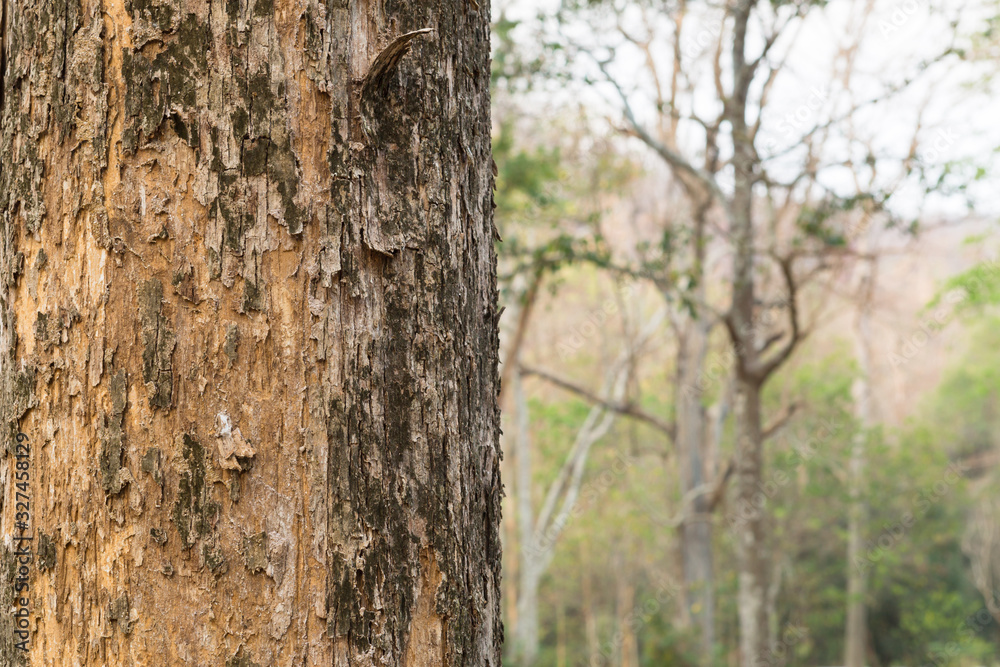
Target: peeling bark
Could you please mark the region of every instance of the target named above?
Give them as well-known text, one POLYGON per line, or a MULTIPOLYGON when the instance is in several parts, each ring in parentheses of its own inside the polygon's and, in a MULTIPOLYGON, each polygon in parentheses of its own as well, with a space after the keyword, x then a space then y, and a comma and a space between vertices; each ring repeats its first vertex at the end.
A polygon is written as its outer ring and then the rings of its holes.
MULTIPOLYGON (((0 0, 0 217, 0 410, 6 440, 0 478, 11 479, 10 435, 21 430, 32 440, 33 522, 46 541, 33 574, 30 664, 370 665, 500 665, 497 320, 490 156, 488 9, 436 0, 37 0, 0 0), (366 76, 387 47, 397 49, 380 62, 377 88, 364 93, 366 76)), ((9 617, 0 618, 0 664, 14 664, 9 617)), ((9 604, 11 554, 0 552, 0 607, 9 604)), ((9 536, 14 509, 4 496, 0 527, 9 536)))

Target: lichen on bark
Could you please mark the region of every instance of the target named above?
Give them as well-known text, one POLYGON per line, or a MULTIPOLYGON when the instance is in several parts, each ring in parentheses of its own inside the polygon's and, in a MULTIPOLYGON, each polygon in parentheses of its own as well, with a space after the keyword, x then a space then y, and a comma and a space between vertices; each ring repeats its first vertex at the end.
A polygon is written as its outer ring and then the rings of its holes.
POLYGON ((173 509, 172 519, 180 537, 180 543, 185 549, 193 546, 198 540, 210 534, 221 509, 219 504, 211 499, 211 490, 206 477, 207 473, 206 453, 200 443, 191 434, 183 434, 181 438, 183 442, 183 457, 173 509))
POLYGON ((144 349, 142 357, 143 363, 143 375, 151 407, 169 408, 172 401, 173 381, 172 356, 176 341, 174 333, 169 327, 169 322, 161 312, 161 303, 163 299, 163 286, 159 280, 153 279, 143 283, 138 290, 142 342, 144 349))
POLYGON ((54 569, 57 561, 56 546, 53 537, 40 530, 38 536, 37 559, 39 571, 48 571, 54 569))
POLYGON ((104 422, 99 463, 102 487, 106 493, 118 495, 132 479, 130 471, 122 465, 124 450, 124 433, 122 428, 127 399, 127 383, 125 371, 120 371, 112 377, 109 389, 111 412, 104 417, 104 422))

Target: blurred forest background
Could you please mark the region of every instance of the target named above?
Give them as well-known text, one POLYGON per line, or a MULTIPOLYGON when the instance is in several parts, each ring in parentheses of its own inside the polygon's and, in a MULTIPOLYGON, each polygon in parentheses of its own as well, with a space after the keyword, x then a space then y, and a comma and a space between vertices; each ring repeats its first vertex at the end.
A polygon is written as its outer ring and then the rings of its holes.
POLYGON ((555 0, 494 3, 494 154, 502 320, 505 663, 513 666, 794 665, 999 665, 1000 657, 1000 259, 996 157, 999 144, 997 5, 933 0, 555 0))

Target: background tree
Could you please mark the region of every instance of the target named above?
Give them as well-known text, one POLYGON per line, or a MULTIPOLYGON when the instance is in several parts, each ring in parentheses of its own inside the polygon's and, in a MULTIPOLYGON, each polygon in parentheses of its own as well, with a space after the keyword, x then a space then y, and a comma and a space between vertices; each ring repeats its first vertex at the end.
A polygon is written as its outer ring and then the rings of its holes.
MULTIPOLYGON (((879 82, 872 98, 855 101, 854 63, 864 34, 864 15, 831 63, 837 88, 820 97, 796 140, 776 142, 777 128, 767 122, 772 96, 804 23, 823 6, 806 3, 776 5, 749 1, 717 8, 682 5, 666 10, 641 3, 564 3, 554 20, 564 28, 568 72, 580 72, 579 58, 589 57, 594 67, 582 71, 611 97, 624 119, 624 131, 640 140, 667 168, 685 202, 690 236, 666 247, 674 273, 665 276, 675 299, 709 327, 713 315, 726 324, 732 347, 737 452, 735 472, 737 507, 751 508, 762 480, 762 446, 768 429, 761 408, 763 386, 792 354, 806 332, 798 303, 803 288, 846 246, 842 214, 856 209, 870 214, 886 206, 893 189, 886 178, 855 178, 851 184, 832 186, 826 174, 853 163, 864 149, 873 175, 881 160, 901 163, 904 174, 909 169, 906 155, 874 155, 871 142, 857 134, 855 124, 863 108, 883 102, 912 82, 879 82), (728 300, 713 308, 703 289, 705 246, 723 246, 730 258, 728 300), (694 11, 703 18, 696 42, 686 32, 694 11), (847 156, 832 147, 839 141, 848 143, 847 156), (677 259, 686 241, 688 259, 677 259), (637 75, 633 62, 646 65, 637 75), (588 27, 581 37, 580 22, 588 27)), ((761 659, 772 651, 768 606, 768 543, 764 513, 748 509, 749 515, 733 524, 741 537, 741 620, 743 661, 761 659)), ((704 443, 701 399, 695 395, 688 407, 681 392, 676 414, 691 428, 678 427, 679 453, 700 473, 704 443)), ((686 387, 698 386, 707 328, 698 325, 697 347, 679 352, 686 387)), ((710 558, 704 550, 686 557, 692 568, 710 558)), ((910 148, 911 158, 921 125, 917 120, 910 148)), ((695 340, 687 330, 680 336, 681 346, 695 340)), ((705 623, 702 634, 711 638, 711 623, 705 623)), ((706 576, 690 574, 688 583, 706 576)))

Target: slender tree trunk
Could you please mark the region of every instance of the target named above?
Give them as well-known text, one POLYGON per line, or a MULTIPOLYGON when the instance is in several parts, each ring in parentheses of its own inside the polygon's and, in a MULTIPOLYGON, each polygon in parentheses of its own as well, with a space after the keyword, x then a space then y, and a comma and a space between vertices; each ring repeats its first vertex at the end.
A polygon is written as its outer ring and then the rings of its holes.
POLYGON ((561 597, 558 602, 557 615, 557 639, 556 662, 556 667, 567 667, 567 637, 566 616, 565 603, 561 597))
POLYGON ((618 414, 604 406, 608 404, 620 404, 624 397, 632 360, 635 354, 662 323, 663 311, 651 319, 621 353, 607 373, 600 396, 581 426, 561 468, 547 490, 536 519, 532 508, 531 489, 532 473, 529 417, 519 378, 512 384, 518 397, 519 432, 518 437, 518 506, 521 552, 518 608, 517 612, 518 624, 515 630, 515 648, 520 665, 534 664, 538 651, 538 600, 540 583, 554 556, 554 550, 563 532, 575 514, 590 450, 608 433, 618 414))
POLYGON ((516 623, 514 627, 514 641, 518 664, 524 667, 532 667, 537 657, 539 637, 538 591, 541 575, 540 569, 541 557, 535 535, 535 523, 532 500, 533 470, 530 434, 530 418, 520 375, 516 373, 511 377, 516 406, 517 432, 516 467, 516 495, 519 530, 519 574, 516 623))
POLYGON ((534 567, 522 567, 520 581, 518 603, 518 624, 515 629, 515 644, 518 657, 517 664, 523 667, 531 667, 536 662, 539 646, 539 596, 540 575, 534 567))
POLYGON ((767 600, 769 566, 766 530, 766 515, 763 510, 764 496, 760 488, 762 468, 762 446, 759 389, 755 382, 738 377, 734 409, 737 433, 736 480, 736 512, 735 519, 739 573, 738 609, 740 625, 741 665, 754 665, 769 654, 769 618, 767 600))
POLYGON ((706 414, 702 401, 703 375, 708 338, 705 324, 700 320, 689 320, 684 325, 678 350, 677 369, 678 394, 676 414, 676 447, 681 480, 682 500, 681 548, 687 611, 699 629, 701 641, 702 657, 706 658, 712 654, 714 645, 714 587, 712 525, 708 510, 709 493, 703 492, 705 464, 703 454, 706 441, 706 414))
MULTIPOLYGON (((79 665, 498 665, 500 641, 497 314, 491 209, 488 3, 429 0, 172 0, 3 0, 0 117, 0 411, 7 427, 0 477, 9 482, 16 467, 12 434, 23 431, 30 444, 31 529, 38 552, 30 577, 30 652, 11 654, 10 580, 1 583, 0 663, 79 665)), ((17 534, 11 486, 3 483, 3 536, 17 534)))
MULTIPOLYGON (((511 394, 515 394, 513 414, 516 422, 514 445, 511 450, 503 449, 507 454, 501 467, 506 479, 513 464, 515 474, 510 476, 514 481, 511 488, 516 511, 506 513, 504 517, 506 568, 504 572, 507 622, 514 630, 515 637, 519 636, 521 626, 518 610, 520 599, 518 592, 524 550, 533 531, 531 455, 528 407, 524 397, 521 377, 519 372, 521 352, 542 279, 541 272, 535 272, 528 277, 528 283, 516 315, 515 324, 502 361, 501 391, 497 401, 504 410, 511 394)), ((511 440, 501 433, 501 445, 511 440)), ((513 648, 516 655, 520 643, 515 640, 513 648)))
POLYGON ((624 667, 637 667, 637 639, 633 625, 636 617, 635 590, 631 580, 632 573, 625 563, 625 558, 620 558, 618 572, 616 577, 618 617, 618 631, 615 635, 621 639, 618 654, 619 666, 624 667))
POLYGON ((589 548, 587 540, 580 540, 580 555, 582 567, 581 600, 588 659, 586 664, 591 666, 599 664, 599 657, 600 649, 596 613, 595 614, 596 604, 594 597, 589 548))
POLYGON ((739 0, 730 7, 733 20, 732 66, 733 70, 733 90, 726 106, 726 118, 731 123, 734 146, 733 163, 733 193, 727 209, 734 249, 732 300, 728 323, 737 362, 737 376, 735 393, 737 514, 735 522, 739 573, 738 611, 740 622, 740 661, 745 667, 769 657, 769 616, 766 602, 769 568, 767 552, 766 517, 762 488, 763 438, 761 419, 761 392, 766 376, 758 367, 758 323, 755 318, 756 289, 755 284, 755 232, 753 218, 753 191, 758 160, 746 114, 748 96, 756 65, 746 57, 749 16, 757 0, 739 0))
MULTIPOLYGON (((504 561, 503 566, 503 606, 505 610, 505 627, 516 628, 518 623, 517 607, 518 603, 518 582, 520 570, 521 549, 518 526, 516 519, 516 512, 506 511, 502 520, 502 537, 504 561)), ((518 455, 510 445, 512 440, 508 426, 511 416, 509 412, 502 415, 502 432, 500 438, 500 446, 505 455, 501 467, 501 476, 508 481, 513 477, 510 472, 512 465, 511 459, 518 455)), ((518 493, 516 483, 509 486, 505 484, 505 496, 509 498, 518 493)), ((511 645, 508 641, 507 648, 509 652, 511 645)))
MULTIPOLYGON (((874 423, 874 410, 871 382, 872 364, 870 294, 859 307, 855 331, 856 348, 860 371, 854 388, 855 415, 858 422, 858 430, 853 437, 849 465, 849 488, 850 500, 848 524, 848 592, 847 616, 845 630, 845 667, 865 667, 867 639, 866 608, 866 565, 863 561, 865 528, 867 509, 863 494, 866 472, 866 447, 871 428, 874 423)), ((874 268, 867 278, 866 282, 873 280, 874 268)))

